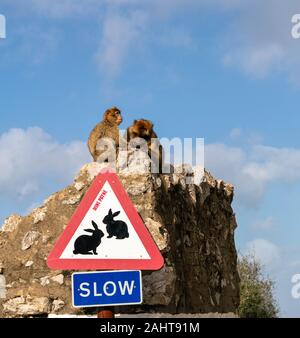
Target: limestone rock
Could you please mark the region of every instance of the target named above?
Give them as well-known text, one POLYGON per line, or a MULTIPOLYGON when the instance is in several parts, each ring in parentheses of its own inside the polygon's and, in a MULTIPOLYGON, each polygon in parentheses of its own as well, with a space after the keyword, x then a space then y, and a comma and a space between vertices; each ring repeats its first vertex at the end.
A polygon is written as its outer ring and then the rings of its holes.
POLYGON ((6 218, 2 227, 3 228, 0 228, 3 232, 12 232, 16 230, 18 226, 22 219, 22 217, 16 214, 14 214, 7 218, 6 218))
POLYGON ((168 236, 166 232, 163 234, 161 230, 163 229, 163 227, 160 223, 155 221, 150 218, 145 219, 145 223, 148 229, 156 243, 161 252, 167 249, 168 247, 168 236))
POLYGON ((16 297, 9 300, 3 303, 3 310, 5 314, 13 315, 16 314, 25 316, 38 315, 47 314, 50 309, 50 300, 46 297, 33 297, 29 296, 25 297, 21 296, 22 297, 16 297))
POLYGON ((82 195, 78 194, 74 196, 73 196, 67 200, 62 201, 62 204, 67 205, 73 205, 80 201, 81 196, 82 195))
POLYGON ((26 233, 22 240, 21 249, 24 251, 30 248, 37 239, 39 238, 40 234, 39 232, 35 231, 30 231, 26 233))
MULTIPOLYGON (((124 187, 163 255, 165 260, 165 266, 159 271, 143 271, 144 302, 140 306, 120 307, 119 312, 126 313, 142 312, 179 313, 217 313, 236 312, 239 302, 239 278, 237 270, 237 256, 234 241, 234 234, 237 224, 231 205, 233 198, 233 186, 221 180, 217 180, 208 172, 199 167, 193 174, 190 166, 184 166, 170 174, 156 174, 136 172, 134 168, 140 166, 131 160, 133 170, 123 167, 116 169, 124 187)), ((46 313, 79 314, 84 310, 72 308, 71 291, 71 271, 51 271, 46 264, 46 259, 96 175, 108 165, 93 162, 83 166, 73 183, 45 200, 42 206, 24 217, 14 215, 7 219, 4 231, 0 231, 0 256, 2 279, 2 291, 5 284, 6 298, 0 300, 0 317, 40 316, 46 313)))
POLYGON ((174 296, 175 291, 176 273, 172 267, 163 267, 161 270, 153 272, 149 275, 143 277, 143 282, 144 286, 143 291, 144 300, 147 304, 152 305, 169 305, 171 301, 174 296))
POLYGON ((4 275, 0 275, 0 298, 5 299, 6 297, 6 280, 4 275))
POLYGON ((45 276, 41 278, 40 279, 40 283, 43 287, 49 284, 50 284, 49 276, 45 276))
POLYGON ((51 312, 55 312, 53 313, 60 311, 65 305, 64 301, 63 301, 59 299, 58 300, 54 300, 52 304, 52 307, 51 312))
POLYGON ((51 281, 56 283, 60 285, 62 285, 64 282, 64 275, 62 274, 58 274, 60 275, 50 276, 45 276, 40 278, 40 283, 43 287, 49 285, 51 281))
POLYGON ((35 263, 32 261, 28 261, 25 263, 25 267, 29 267, 33 265, 35 263))
POLYGON ((62 285, 64 282, 64 275, 62 274, 61 274, 51 277, 51 280, 54 282, 59 283, 57 284, 62 285))
POLYGON ((82 182, 75 182, 74 186, 76 190, 81 191, 84 187, 84 183, 82 182))
POLYGON ((45 208, 38 208, 34 209, 32 213, 33 219, 33 223, 36 224, 44 220, 44 219, 46 215, 47 208, 43 207, 45 208))
POLYGON ((130 175, 134 173, 136 174, 145 175, 150 173, 151 165, 151 161, 149 158, 148 153, 145 152, 141 150, 133 150, 128 152, 128 156, 127 161, 124 161, 120 160, 121 157, 122 159, 122 152, 120 155, 119 160, 120 163, 119 164, 119 172, 123 174, 124 175, 130 175), (123 168, 122 164, 127 164, 123 168))

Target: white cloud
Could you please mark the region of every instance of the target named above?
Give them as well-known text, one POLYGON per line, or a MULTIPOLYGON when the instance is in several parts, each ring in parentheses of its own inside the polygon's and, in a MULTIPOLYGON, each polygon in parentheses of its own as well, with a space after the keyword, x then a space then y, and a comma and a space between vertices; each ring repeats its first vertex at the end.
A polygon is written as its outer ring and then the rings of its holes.
POLYGON ((264 78, 276 67, 283 61, 285 56, 283 47, 279 45, 273 44, 268 44, 270 45, 257 46, 254 48, 252 47, 238 48, 232 52, 228 52, 224 57, 224 65, 239 65, 242 69, 246 73, 250 75, 254 75, 259 78, 264 78))
POLYGON ((61 144, 57 142, 40 128, 34 127, 26 129, 11 129, 0 136, 0 166, 1 170, 0 181, 0 193, 7 196, 16 197, 23 199, 38 193, 45 185, 61 183, 65 184, 72 181, 75 174, 83 164, 90 161, 86 144, 80 141, 75 141, 65 144, 61 144))
POLYGON ((273 266, 277 263, 280 258, 281 252, 280 248, 271 242, 267 240, 259 238, 248 242, 246 246, 245 254, 250 254, 264 265, 267 266, 273 265, 273 266))
POLYGON ((205 150, 205 167, 209 170, 216 176, 234 184, 239 203, 248 206, 256 206, 263 196, 269 184, 280 182, 291 183, 300 181, 300 149, 292 148, 278 148, 261 145, 251 145, 245 148, 235 147, 231 147, 220 143, 218 144, 207 144, 205 150))
MULTIPOLYGON (((91 160, 85 143, 78 141, 74 141, 67 144, 60 144, 38 127, 24 129, 12 129, 0 136, 0 166, 1 170, 0 183, 0 192, 21 198, 36 194, 40 191, 44 181, 49 182, 49 179, 65 184, 67 181, 71 181, 74 175, 83 164, 91 160)), ((221 143, 217 144, 209 144, 205 146, 205 166, 214 175, 234 184, 238 203, 247 207, 256 206, 262 199, 269 184, 274 184, 278 182, 292 183, 300 181, 300 149, 286 148, 278 148, 261 145, 251 145, 245 148, 230 146, 221 143)), ((269 218, 261 222, 261 228, 271 227, 273 220, 269 218)))
MULTIPOLYGON (((0 136, 0 166, 1 170, 0 183, 0 192, 24 199, 28 196, 38 194, 45 181, 53 180, 57 182, 65 183, 72 180, 73 176, 83 164, 91 160, 85 143, 78 141, 74 141, 67 144, 60 144, 38 127, 24 129, 12 129, 0 136)), ((216 176, 234 184, 238 203, 247 207, 256 206, 262 199, 269 184, 280 182, 291 183, 300 181, 300 150, 291 148, 278 148, 259 145, 252 145, 248 148, 234 147, 219 143, 205 145, 205 167, 216 176)), ((273 219, 268 218, 260 223, 260 228, 269 228, 273 223, 273 219)))
POLYGON ((129 54, 134 53, 138 53, 136 49, 138 44, 147 20, 147 15, 141 11, 133 11, 127 15, 125 14, 107 14, 103 22, 103 29, 99 47, 96 56, 96 60, 101 70, 105 72, 109 77, 113 77, 119 73, 129 54))
POLYGON ((196 45, 195 40, 187 29, 170 24, 166 25, 169 16, 175 15, 173 11, 179 5, 174 2, 167 2, 163 3, 154 1, 152 2, 145 2, 127 1, 123 2, 119 1, 108 2, 101 20, 101 27, 102 27, 98 50, 95 58, 100 70, 110 78, 116 77, 126 65, 129 59, 138 59, 144 50, 146 45, 153 50, 161 45, 169 48, 190 49, 194 49, 196 45))
POLYGON ((176 28, 170 29, 170 28, 164 32, 161 32, 161 36, 158 37, 158 41, 164 45, 164 46, 176 48, 185 48, 192 49, 196 47, 196 41, 194 37, 192 37, 191 33, 187 31, 187 30, 183 28, 178 27, 176 28))
POLYGON ((217 177, 234 184, 239 203, 249 206, 256 206, 263 195, 265 184, 245 172, 244 169, 249 160, 249 156, 243 148, 234 147, 230 147, 224 144, 208 144, 205 148, 205 167, 217 177))
POLYGON ((270 216, 265 219, 260 221, 256 221, 253 225, 253 229, 254 228, 262 230, 268 230, 273 229, 276 223, 273 217, 270 216))
POLYGON ((240 138, 242 134, 242 130, 239 128, 233 128, 230 132, 230 138, 233 140, 235 140, 240 138))
MULTIPOLYGON (((102 73, 106 74, 108 78, 113 78, 117 76, 126 65, 130 55, 133 58, 137 58, 141 55, 141 50, 148 44, 155 46, 160 44, 172 48, 195 48, 195 41, 188 30, 181 28, 176 25, 164 27, 169 19, 174 19, 178 15, 182 15, 182 10, 190 12, 195 9, 212 6, 208 0, 197 1, 193 0, 167 0, 163 2, 156 0, 146 0, 142 2, 135 0, 111 0, 107 1, 89 0, 29 0, 25 2, 22 0, 4 0, 9 5, 20 12, 27 13, 30 11, 36 14, 54 18, 93 16, 99 19, 101 31, 95 33, 99 35, 99 41, 97 50, 95 54, 96 63, 102 73)), ((237 0, 221 0, 217 5, 226 8, 238 2, 237 0)))
MULTIPOLYGON (((59 45, 61 41, 61 32, 56 29, 50 29, 50 28, 45 31, 41 31, 39 27, 35 26, 28 26, 20 28, 16 33, 16 37, 19 38, 17 45, 17 52, 15 53, 16 57, 29 60, 33 64, 37 65, 42 63, 50 58, 55 55, 58 49, 59 45)), ((7 52, 7 57, 11 57, 11 54, 7 52)))
POLYGON ((292 24, 291 19, 293 15, 299 11, 299 0, 290 0, 286 2, 279 0, 262 1, 258 0, 147 0, 141 1, 137 0, 31 0, 2 0, 7 6, 11 6, 16 11, 28 14, 28 11, 51 18, 80 17, 93 17, 101 20, 102 31, 99 41, 97 56, 98 64, 110 74, 117 74, 126 62, 129 52, 137 53, 135 46, 167 42, 167 46, 186 48, 197 45, 197 40, 189 31, 189 27, 184 31, 170 25, 171 20, 176 23, 180 22, 179 18, 198 11, 200 16, 208 11, 233 13, 230 23, 221 28, 218 38, 223 47, 224 52, 222 57, 224 64, 239 68, 246 73, 261 78, 265 77, 276 72, 285 72, 292 82, 299 84, 300 72, 300 44, 298 40, 293 39, 291 34, 292 24), (167 26, 169 33, 169 39, 165 39, 163 35, 163 26, 167 26), (158 36, 153 36, 156 28, 159 33, 158 36), (173 38, 177 35, 177 39, 173 38))
POLYGON ((291 33, 292 26, 291 19, 293 15, 299 11, 299 0, 293 0, 285 1, 276 0, 266 1, 253 0, 249 1, 245 1, 245 6, 241 7, 230 28, 225 30, 224 38, 226 51, 223 58, 224 64, 239 68, 247 74, 255 77, 262 78, 279 72, 287 74, 288 78, 294 82, 300 74, 300 60, 299 62, 300 45, 297 40, 293 39, 291 33))

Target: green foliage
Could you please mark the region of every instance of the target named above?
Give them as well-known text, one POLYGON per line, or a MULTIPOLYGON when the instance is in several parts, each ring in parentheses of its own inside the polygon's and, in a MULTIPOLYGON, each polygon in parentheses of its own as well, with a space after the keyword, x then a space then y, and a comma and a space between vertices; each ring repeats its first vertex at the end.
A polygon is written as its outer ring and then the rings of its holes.
POLYGON ((264 277, 262 266, 253 256, 249 255, 247 256, 243 256, 238 259, 238 269, 241 281, 240 286, 240 297, 239 316, 246 318, 273 318, 278 317, 279 311, 278 304, 273 295, 275 284, 275 282, 268 277, 264 277))

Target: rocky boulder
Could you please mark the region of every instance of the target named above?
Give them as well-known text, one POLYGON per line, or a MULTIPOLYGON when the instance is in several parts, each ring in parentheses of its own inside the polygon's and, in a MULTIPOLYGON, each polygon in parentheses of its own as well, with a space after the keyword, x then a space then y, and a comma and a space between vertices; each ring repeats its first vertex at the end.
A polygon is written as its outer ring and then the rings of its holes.
MULTIPOLYGON (((236 312, 239 302, 239 279, 237 269, 237 257, 234 240, 234 231, 237 225, 231 205, 233 197, 233 187, 229 184, 216 180, 206 171, 202 179, 190 184, 185 183, 191 176, 190 172, 167 174, 133 173, 119 169, 118 174, 127 192, 165 258, 165 265, 160 271, 143 271, 143 287, 144 301, 141 306, 119 307, 117 311, 126 313, 139 312, 197 313, 217 312, 221 313, 236 312)), ((46 264, 46 259, 54 244, 64 229, 94 178, 103 167, 97 163, 91 163, 84 166, 72 184, 49 197, 42 206, 33 210, 30 214, 24 217, 13 215, 6 220, 0 232, 0 317, 37 316, 46 316, 51 313, 81 314, 86 310, 73 308, 71 302, 71 271, 51 271, 46 264)))

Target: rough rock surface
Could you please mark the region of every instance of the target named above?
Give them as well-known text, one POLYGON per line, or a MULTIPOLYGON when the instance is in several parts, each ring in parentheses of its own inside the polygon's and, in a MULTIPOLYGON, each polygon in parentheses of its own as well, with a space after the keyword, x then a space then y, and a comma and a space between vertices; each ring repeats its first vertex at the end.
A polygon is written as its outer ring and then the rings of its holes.
POLYGON ((6 232, 13 232, 15 230, 22 219, 21 216, 14 214, 7 218, 6 218, 2 227, 2 230, 6 232))
MULTIPOLYGON (((186 178, 192 176, 188 172, 161 175, 147 174, 134 174, 127 170, 120 169, 118 173, 125 188, 165 258, 165 265, 159 272, 143 271, 143 287, 144 301, 141 306, 119 307, 115 311, 126 313, 134 312, 203 313, 217 312, 222 313, 236 312, 239 302, 239 280, 236 263, 237 259, 234 241, 234 231, 237 225, 231 205, 233 197, 233 186, 214 179, 207 171, 203 179, 195 184, 186 184, 186 178)), ((24 217, 14 215, 7 219, 0 233, 0 277, 1 282, 0 317, 33 316, 43 316, 50 313, 63 314, 81 314, 86 310, 73 308, 71 304, 71 271, 50 271, 46 264, 46 259, 54 244, 64 229, 95 176, 99 173, 103 166, 97 163, 91 163, 84 166, 71 185, 49 197, 40 208, 35 209, 32 213, 24 217)))
POLYGON ((3 309, 5 313, 16 313, 20 316, 46 315, 47 315, 50 309, 50 300, 46 297, 35 297, 27 296, 25 297, 21 296, 10 299, 3 304, 3 309))

